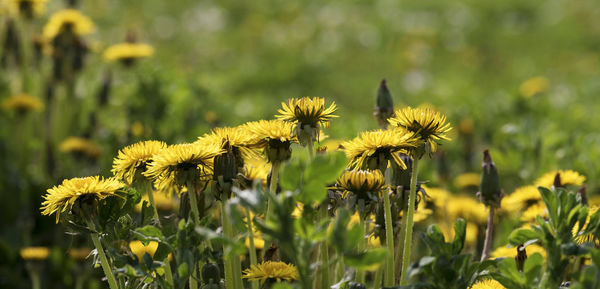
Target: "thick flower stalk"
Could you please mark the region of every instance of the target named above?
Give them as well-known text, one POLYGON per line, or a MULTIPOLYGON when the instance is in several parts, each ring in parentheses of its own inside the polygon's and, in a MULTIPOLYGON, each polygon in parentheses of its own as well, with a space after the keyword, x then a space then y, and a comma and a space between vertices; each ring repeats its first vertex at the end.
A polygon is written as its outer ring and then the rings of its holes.
POLYGON ((496 209, 500 208, 501 200, 504 195, 503 191, 501 188, 497 170, 495 165, 493 162, 488 150, 487 149, 483 151, 483 157, 481 183, 480 191, 477 194, 481 202, 487 206, 489 211, 486 233, 483 250, 481 256, 481 262, 488 258, 492 243, 494 220, 494 213, 496 209))

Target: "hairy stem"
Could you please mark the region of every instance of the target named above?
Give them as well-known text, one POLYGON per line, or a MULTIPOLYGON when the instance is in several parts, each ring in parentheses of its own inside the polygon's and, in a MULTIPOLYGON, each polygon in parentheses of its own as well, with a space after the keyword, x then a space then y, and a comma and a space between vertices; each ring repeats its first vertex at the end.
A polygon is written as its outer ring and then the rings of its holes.
POLYGON ((404 243, 403 251, 402 266, 400 284, 402 286, 407 284, 408 280, 406 275, 408 267, 410 263, 411 252, 412 242, 412 238, 414 219, 413 221, 415 207, 416 197, 416 191, 418 168, 418 158, 414 158, 413 163, 411 176, 410 191, 408 202, 408 205, 405 217, 406 227, 404 243))
POLYGON ((493 234, 494 218, 494 209, 493 207, 489 207, 489 211, 488 220, 486 231, 486 236, 484 241, 483 252, 482 250, 481 260, 482 262, 486 259, 488 258, 492 243, 493 234))
MULTIPOLYGON (((320 245, 321 269, 321 289, 328 289, 330 285, 329 284, 329 256, 327 240, 323 240, 320 245)), ((328 216, 328 199, 321 203, 321 206, 319 214, 319 221, 325 220, 328 216)))
POLYGON ((384 207, 385 221, 386 243, 386 247, 388 252, 385 267, 384 286, 388 287, 392 287, 394 284, 394 240, 392 219, 391 212, 391 205, 389 193, 387 189, 384 193, 384 207))
POLYGON ((101 262, 101 266, 107 278, 109 285, 109 289, 120 289, 117 283, 105 253, 103 247, 99 238, 99 234, 96 232, 96 228, 92 220, 86 218, 86 221, 91 230, 95 231, 89 235, 91 235, 92 241, 97 250, 98 255, 101 262))
MULTIPOLYGON (((250 267, 254 266, 252 265, 257 265, 257 259, 255 246, 254 241, 253 223, 251 214, 249 209, 246 209, 246 215, 248 228, 249 236, 249 245, 250 267)), ((259 287, 258 281, 252 281, 251 283, 252 289, 258 289, 259 287)))

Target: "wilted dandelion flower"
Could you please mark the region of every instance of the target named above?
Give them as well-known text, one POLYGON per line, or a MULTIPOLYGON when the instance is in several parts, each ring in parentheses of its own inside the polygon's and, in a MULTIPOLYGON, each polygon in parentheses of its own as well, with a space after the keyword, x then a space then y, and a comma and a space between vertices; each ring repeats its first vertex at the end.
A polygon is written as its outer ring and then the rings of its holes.
POLYGON ((296 266, 292 264, 288 264, 283 262, 267 261, 256 265, 252 265, 251 268, 244 270, 243 278, 251 281, 255 281, 260 280, 261 285, 262 284, 269 280, 270 281, 275 281, 279 282, 282 280, 289 281, 298 280, 298 272, 296 266))
POLYGON ((40 111, 44 108, 44 104, 39 98, 26 94, 20 94, 18 95, 12 96, 3 100, 2 103, 2 107, 6 110, 12 110, 17 112, 21 114, 31 111, 40 111))
POLYGON ((420 107, 416 108, 406 107, 406 108, 397 110, 394 117, 389 119, 389 123, 394 126, 401 127, 418 135, 428 145, 428 149, 432 152, 435 152, 437 148, 437 142, 440 140, 450 140, 446 135, 452 128, 449 123, 446 122, 446 118, 444 115, 430 107, 420 107))
POLYGON ((60 151, 68 153, 72 153, 85 156, 91 158, 95 158, 101 155, 102 151, 100 147, 95 143, 89 139, 78 137, 69 137, 60 144, 59 149, 60 151))
POLYGON ((557 171, 549 172, 545 174, 539 178, 534 182, 535 186, 540 186, 549 188, 554 184, 554 180, 557 174, 559 174, 561 184, 564 186, 568 185, 579 186, 583 185, 586 179, 586 177, 575 171, 571 170, 559 170, 557 171))
POLYGON ((67 29, 78 36, 82 36, 90 34, 94 32, 95 27, 90 18, 84 15, 80 11, 73 9, 64 9, 53 14, 49 19, 43 29, 43 36, 47 39, 54 39, 62 30, 67 29))
POLYGON ((137 59, 151 57, 154 53, 154 48, 147 44, 136 43, 132 43, 126 42, 109 46, 104 52, 103 56, 105 61, 109 62, 112 61, 120 61, 125 64, 129 64, 137 59))
POLYGON ((142 141, 144 142, 139 142, 126 147, 119 151, 118 156, 113 161, 112 173, 114 174, 116 178, 123 179, 126 183, 131 184, 133 183, 135 177, 145 171, 147 167, 152 160, 152 157, 162 151, 168 145, 161 141, 142 141))
POLYGON ((526 98, 530 98, 540 93, 542 93, 548 90, 550 86, 550 81, 546 78, 541 76, 537 76, 529 79, 525 81, 521 84, 519 88, 519 92, 522 96, 526 98))
POLYGON ((332 114, 338 109, 334 101, 329 107, 326 107, 324 98, 318 97, 304 97, 299 99, 295 98, 289 99, 287 103, 282 102, 282 108, 278 110, 279 115, 276 115, 277 118, 284 121, 294 123, 295 125, 294 131, 299 140, 302 145, 306 145, 310 141, 317 140, 318 138, 321 127, 327 128, 331 119, 339 116, 332 114))
POLYGON ((416 148, 421 142, 418 136, 410 132, 400 128, 395 129, 377 130, 364 132, 354 139, 341 144, 347 156, 351 161, 350 166, 361 169, 379 169, 383 171, 387 166, 388 161, 393 161, 399 166, 406 170, 406 167, 399 154, 408 154, 410 150, 416 148))
POLYGON ((145 254, 148 254, 152 259, 158 247, 158 242, 154 241, 150 241, 147 245, 138 240, 134 240, 129 243, 129 247, 131 251, 137 258, 138 262, 142 263, 144 260, 143 258, 145 254))
POLYGON ((532 185, 528 185, 517 188, 513 193, 508 195, 502 199, 501 204, 501 210, 512 213, 520 212, 521 210, 541 201, 542 199, 541 195, 538 190, 536 186, 532 185))
POLYGON ((294 125, 291 123, 278 120, 261 120, 247 123, 244 126, 248 131, 257 141, 257 146, 264 149, 267 159, 270 163, 277 162, 281 162, 289 159, 291 156, 290 144, 294 142, 298 142, 297 138, 293 133, 294 125))
POLYGON ((156 188, 160 190, 169 190, 176 186, 185 186, 189 182, 193 182, 210 179, 213 169, 213 161, 214 157, 223 151, 219 144, 201 144, 197 143, 191 143, 171 145, 164 149, 153 157, 153 160, 146 171, 142 174, 148 177, 154 179, 156 188))
POLYGON ((505 288, 502 284, 497 281, 493 279, 487 279, 479 281, 477 283, 470 287, 470 289, 505 289, 505 288))
POLYGON ((56 221, 58 224, 60 214, 68 210, 70 211, 79 201, 86 202, 91 202, 104 199, 111 196, 118 196, 118 191, 126 185, 114 178, 109 178, 105 179, 98 176, 92 176, 94 177, 76 178, 65 180, 59 185, 48 189, 43 201, 41 209, 43 215, 50 215, 56 213, 56 221))
POLYGON ((39 261, 47 259, 50 253, 50 252, 49 248, 45 247, 25 247, 20 250, 20 254, 21 256, 24 260, 39 261))

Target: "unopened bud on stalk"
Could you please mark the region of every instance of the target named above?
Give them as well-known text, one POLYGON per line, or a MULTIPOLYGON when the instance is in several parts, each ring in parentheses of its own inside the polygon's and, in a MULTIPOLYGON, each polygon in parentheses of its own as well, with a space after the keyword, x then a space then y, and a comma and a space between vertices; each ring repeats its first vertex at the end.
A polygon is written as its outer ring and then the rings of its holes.
POLYGON ((202 268, 201 272, 202 280, 204 284, 218 284, 221 278, 221 275, 219 267, 217 264, 208 262, 202 268))
POLYGON ((527 258, 526 250, 527 249, 523 247, 523 244, 522 244, 517 247, 517 254, 515 257, 516 264, 519 271, 520 272, 522 272, 524 267, 524 264, 527 258))
POLYGON ((215 156, 214 161, 214 170, 213 179, 217 182, 223 193, 224 193, 228 196, 231 190, 233 180, 237 175, 237 170, 236 159, 228 140, 223 140, 224 144, 223 146, 226 150, 226 152, 219 155, 215 156))
POLYGON ((552 187, 553 186, 555 188, 564 187, 562 183, 560 174, 561 173, 557 172, 554 179, 552 187))
POLYGON ((501 200, 503 196, 503 191, 501 188, 498 173, 495 165, 493 162, 488 150, 486 148, 483 152, 483 158, 481 184, 480 190, 477 194, 481 202, 488 206, 495 208, 499 208, 501 200))
POLYGON ((376 104, 374 112, 374 116, 375 116, 379 124, 382 129, 386 129, 388 124, 387 119, 393 116, 394 113, 393 100, 386 83, 386 79, 383 79, 380 84, 377 94, 376 104))

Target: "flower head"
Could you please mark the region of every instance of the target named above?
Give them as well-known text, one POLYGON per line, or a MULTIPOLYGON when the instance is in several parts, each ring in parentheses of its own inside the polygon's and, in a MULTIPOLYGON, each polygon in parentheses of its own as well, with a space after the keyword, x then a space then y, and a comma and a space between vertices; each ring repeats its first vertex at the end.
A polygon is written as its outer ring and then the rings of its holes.
POLYGON ((554 183, 554 181, 557 174, 559 175, 561 185, 566 186, 566 185, 581 186, 586 181, 586 177, 573 170, 559 170, 557 171, 549 172, 545 174, 539 178, 534 182, 535 186, 540 186, 550 188, 554 183))
POLYGON ((237 127, 225 127, 213 129, 210 133, 206 134, 198 139, 197 142, 202 145, 207 144, 216 144, 224 150, 226 149, 225 145, 231 146, 237 160, 241 160, 242 157, 249 158, 256 156, 256 149, 258 141, 254 135, 248 132, 245 126, 239 126, 237 127))
POLYGON ((261 181, 266 186, 268 176, 271 170, 271 164, 265 160, 261 158, 253 158, 247 160, 244 165, 243 174, 245 179, 252 182, 257 180, 261 181))
POLYGON ((547 208, 544 202, 540 201, 528 207, 522 214, 520 218, 521 222, 535 222, 538 216, 540 216, 544 219, 548 219, 549 217, 549 213, 547 208))
POLYGON ((35 16, 41 15, 45 12, 46 4, 49 0, 8 0, 8 10, 13 14, 20 14, 27 18, 32 18, 35 16))
POLYGON ((408 154, 410 150, 416 148, 421 142, 417 135, 400 128, 395 129, 377 130, 364 132, 353 140, 342 143, 346 155, 351 161, 350 166, 362 169, 377 169, 384 170, 387 166, 388 160, 392 160, 401 167, 407 169, 399 154, 401 153, 408 154))
POLYGON ((446 117, 439 112, 429 107, 422 107, 414 108, 408 107, 406 108, 397 110, 394 117, 389 119, 390 124, 394 126, 402 127, 420 136, 423 141, 428 144, 431 151, 435 152, 437 148, 437 141, 442 140, 451 140, 445 135, 452 129, 449 123, 446 122, 446 117))
POLYGON ((513 213, 520 212, 521 210, 541 201, 543 200, 536 186, 532 185, 528 185, 526 186, 518 187, 513 193, 508 195, 502 199, 501 204, 501 210, 513 213))
MULTIPOLYGON (((153 194, 154 202, 158 211, 162 211, 169 212, 176 211, 179 207, 179 201, 176 200, 171 193, 154 191, 151 193, 153 194)), ((145 200, 149 205, 149 196, 146 194, 144 194, 141 199, 141 200, 134 208, 137 212, 141 212, 143 203, 145 200)))
POLYGON ((65 9, 55 13, 52 15, 43 29, 43 36, 47 39, 54 39, 62 30, 66 29, 70 29, 75 35, 80 36, 91 34, 95 28, 93 23, 89 17, 83 15, 80 11, 73 9, 65 9))
POLYGON ((31 111, 40 111, 44 108, 44 104, 39 98, 31 96, 27 94, 20 94, 4 99, 2 102, 2 107, 6 110, 13 110, 18 112, 22 114, 31 111))
POLYGON ((529 79, 523 82, 519 87, 519 92, 522 96, 526 98, 530 98, 538 94, 542 93, 546 91, 550 88, 550 82, 546 77, 538 76, 529 79))
POLYGON ((103 56, 105 61, 109 62, 117 60, 122 61, 126 63, 136 59, 143 58, 151 57, 154 53, 154 48, 148 44, 134 43, 125 42, 125 43, 116 44, 108 47, 104 52, 103 56))
POLYGON ((366 194, 371 193, 378 197, 380 191, 385 188, 385 183, 383 175, 380 170, 375 170, 371 171, 367 170, 353 170, 351 171, 345 171, 338 180, 337 184, 340 189, 344 190, 344 198, 347 194, 352 193, 356 195, 360 198, 366 196, 366 194))
POLYGON ((77 137, 69 137, 60 144, 59 150, 63 152, 72 153, 85 156, 91 158, 95 158, 99 156, 102 152, 101 148, 97 144, 90 140, 85 138, 77 137))
POLYGON ((56 222, 58 223, 60 214, 68 210, 70 211, 75 204, 79 201, 93 201, 102 200, 111 196, 118 196, 118 191, 123 188, 125 184, 113 178, 104 179, 98 176, 92 176, 94 177, 76 178, 65 180, 59 185, 48 189, 43 201, 41 209, 43 215, 50 215, 56 213, 56 222))
POLYGON ((279 120, 259 120, 261 121, 256 121, 245 124, 246 129, 252 134, 257 141, 257 146, 264 149, 267 156, 267 160, 270 162, 280 162, 289 159, 291 156, 290 144, 298 141, 296 136, 293 134, 294 126, 292 123, 286 122, 279 120))
POLYGON ((142 263, 144 260, 143 258, 145 254, 148 254, 152 259, 158 247, 158 242, 154 241, 150 241, 147 245, 144 245, 141 241, 137 240, 129 242, 129 247, 131 251, 137 258, 138 262, 142 263))
POLYGON ((134 177, 145 170, 151 161, 153 156, 159 153, 167 146, 164 142, 158 141, 142 141, 144 142, 139 142, 126 147, 119 151, 118 157, 113 160, 112 172, 116 178, 123 179, 126 183, 131 184, 134 182, 134 177))
POLYGON ((301 124, 303 126, 308 125, 312 127, 316 127, 320 125, 324 127, 328 127, 330 119, 338 116, 332 114, 338 109, 334 101, 327 109, 325 106, 325 99, 318 97, 304 97, 299 99, 295 98, 289 99, 287 104, 282 101, 282 108, 278 110, 279 115, 276 115, 277 118, 284 121, 301 124))
POLYGON ((282 280, 290 281, 298 279, 298 272, 296 266, 291 264, 287 264, 283 262, 267 261, 256 265, 252 265, 251 268, 244 270, 243 278, 253 281, 260 280, 261 285, 268 280, 276 280, 278 283, 282 280))
POLYGON ((45 247, 25 247, 20 250, 20 254, 23 259, 26 260, 32 260, 39 261, 47 259, 50 253, 50 252, 49 248, 45 247))
POLYGON ((479 173, 465 173, 458 175, 454 180, 454 186, 460 189, 463 189, 471 187, 478 188, 481 182, 481 174, 479 173))
POLYGON ((502 284, 497 281, 493 279, 486 279, 478 282, 469 288, 472 289, 505 289, 505 288, 502 284))
POLYGON ((191 143, 171 145, 164 149, 153 157, 153 160, 146 171, 142 174, 155 180, 155 186, 160 190, 169 190, 177 186, 183 186, 190 182, 194 182, 202 180, 210 180, 213 169, 213 158, 222 152, 220 145, 208 143, 202 144, 196 142, 191 143))

